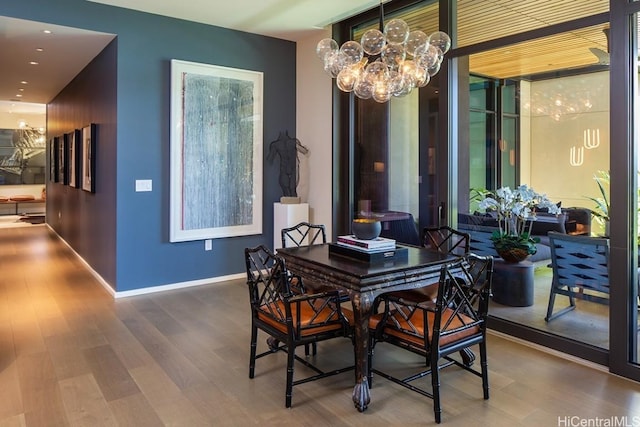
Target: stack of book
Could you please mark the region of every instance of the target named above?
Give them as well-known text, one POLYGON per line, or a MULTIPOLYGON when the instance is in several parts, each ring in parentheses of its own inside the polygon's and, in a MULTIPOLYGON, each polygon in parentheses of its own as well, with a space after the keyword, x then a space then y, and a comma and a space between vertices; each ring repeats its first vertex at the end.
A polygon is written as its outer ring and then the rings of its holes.
POLYGON ((366 252, 373 252, 396 249, 396 240, 382 237, 370 240, 364 240, 356 238, 355 235, 343 235, 337 237, 337 244, 366 252))
POLYGON ((407 247, 397 246, 395 240, 381 237, 370 240, 357 239, 354 235, 345 235, 337 237, 337 243, 329 243, 329 250, 330 254, 345 256, 351 258, 369 262, 407 259, 407 247))

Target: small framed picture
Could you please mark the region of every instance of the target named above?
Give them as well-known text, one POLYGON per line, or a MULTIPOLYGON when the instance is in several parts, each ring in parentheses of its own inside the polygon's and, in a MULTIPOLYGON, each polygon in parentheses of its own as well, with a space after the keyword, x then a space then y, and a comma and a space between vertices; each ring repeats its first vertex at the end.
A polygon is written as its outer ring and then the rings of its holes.
POLYGON ((68 180, 66 172, 66 145, 67 139, 65 135, 62 135, 56 138, 58 143, 56 149, 57 177, 56 182, 66 185, 68 180))
POLYGON ((75 188, 79 187, 79 175, 80 158, 78 154, 79 152, 79 143, 81 139, 81 131, 77 129, 65 135, 67 139, 67 153, 68 165, 67 169, 68 173, 68 185, 75 188))
POLYGON ((56 152, 57 138, 51 138, 49 141, 49 182, 57 182, 56 156, 56 152))
POLYGON ((82 160, 81 165, 82 189, 89 192, 95 193, 96 184, 95 180, 96 154, 96 124, 92 124, 82 129, 82 160))

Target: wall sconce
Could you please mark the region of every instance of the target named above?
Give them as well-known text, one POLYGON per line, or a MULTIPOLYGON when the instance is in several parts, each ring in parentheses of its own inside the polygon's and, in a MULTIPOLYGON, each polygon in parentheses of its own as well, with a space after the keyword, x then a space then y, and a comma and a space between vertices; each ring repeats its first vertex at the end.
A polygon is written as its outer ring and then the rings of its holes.
POLYGON ((583 164, 584 160, 584 147, 576 147, 574 146, 570 148, 570 158, 569 162, 571 166, 580 166, 583 164))
POLYGON ((600 132, 599 128, 593 130, 587 129, 583 131, 583 144, 585 148, 590 149, 599 147, 600 143, 600 132))

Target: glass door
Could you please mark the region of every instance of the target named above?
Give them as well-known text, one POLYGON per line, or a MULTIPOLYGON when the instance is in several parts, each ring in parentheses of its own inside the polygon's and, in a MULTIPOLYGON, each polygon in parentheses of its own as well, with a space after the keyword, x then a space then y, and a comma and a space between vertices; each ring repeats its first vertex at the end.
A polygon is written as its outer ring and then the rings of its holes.
MULTIPOLYGON (((577 37, 573 31, 547 37, 480 52, 459 60, 461 64, 469 64, 465 71, 459 66, 459 80, 458 127, 469 131, 460 133, 469 137, 459 139, 460 151, 468 150, 469 157, 459 157, 459 222, 497 229, 490 211, 485 211, 468 202, 479 189, 492 191, 506 187, 513 188, 523 184, 542 194, 563 208, 563 216, 536 214, 545 226, 536 223, 530 232, 538 242, 536 254, 531 255, 533 286, 528 285, 532 297, 525 303, 515 297, 525 291, 519 288, 522 281, 506 289, 513 297, 501 299, 515 304, 493 302, 490 311, 492 317, 577 341, 605 350, 609 349, 609 309, 607 305, 587 302, 581 303, 571 313, 547 321, 549 306, 554 313, 568 304, 568 298, 549 295, 553 275, 547 231, 551 230, 567 234, 599 236, 605 233, 604 226, 592 220, 591 210, 595 208, 593 200, 602 196, 595 178, 609 172, 609 68, 602 64, 594 64, 596 56, 576 55, 575 61, 551 64, 547 58, 536 60, 541 44, 554 51, 570 37, 577 37), (531 66, 515 66, 505 59, 501 68, 494 65, 497 57, 514 58, 529 57, 531 66), (546 62, 544 71, 538 68, 541 62, 546 62), (580 214, 581 227, 577 227, 580 214)), ((599 37, 608 23, 581 30, 599 37)), ((608 199, 608 183, 603 182, 605 195, 608 199)))
POLYGON ((611 259, 611 277, 616 286, 612 291, 611 310, 611 348, 609 364, 611 372, 640 381, 640 373, 638 339, 639 329, 638 318, 639 303, 638 296, 638 250, 640 242, 638 231, 638 216, 640 212, 638 196, 638 122, 640 110, 638 80, 640 70, 638 66, 639 24, 640 4, 637 2, 611 1, 611 38, 616 47, 611 56, 611 139, 612 143, 611 158, 612 165, 611 174, 611 240, 612 244, 611 259))

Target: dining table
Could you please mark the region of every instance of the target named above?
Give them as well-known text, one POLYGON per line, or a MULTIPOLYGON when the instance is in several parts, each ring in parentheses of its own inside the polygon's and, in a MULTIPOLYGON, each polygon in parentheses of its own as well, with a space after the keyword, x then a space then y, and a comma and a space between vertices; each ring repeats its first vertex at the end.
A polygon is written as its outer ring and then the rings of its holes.
POLYGON ((406 256, 369 262, 335 253, 329 250, 330 243, 324 244, 278 249, 277 253, 285 260, 285 265, 290 272, 300 276, 304 282, 311 284, 324 285, 347 293, 353 309, 354 323, 354 343, 356 383, 352 395, 353 402, 357 410, 361 412, 366 411, 371 399, 367 377, 368 369, 369 331, 368 326, 376 298, 382 294, 394 291, 413 289, 437 282, 443 265, 456 259, 454 256, 415 246, 402 246, 407 248, 406 256))

